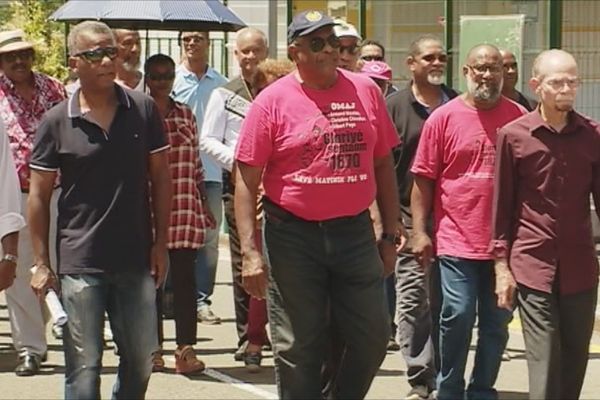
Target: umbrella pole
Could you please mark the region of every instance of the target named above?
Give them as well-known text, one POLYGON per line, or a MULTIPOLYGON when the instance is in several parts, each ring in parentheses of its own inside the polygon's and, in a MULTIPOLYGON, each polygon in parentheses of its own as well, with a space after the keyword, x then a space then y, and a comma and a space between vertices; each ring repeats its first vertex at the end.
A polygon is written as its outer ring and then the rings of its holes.
POLYGON ((145 59, 147 60, 149 57, 149 29, 146 29, 146 34, 145 41, 146 43, 145 48, 145 59))

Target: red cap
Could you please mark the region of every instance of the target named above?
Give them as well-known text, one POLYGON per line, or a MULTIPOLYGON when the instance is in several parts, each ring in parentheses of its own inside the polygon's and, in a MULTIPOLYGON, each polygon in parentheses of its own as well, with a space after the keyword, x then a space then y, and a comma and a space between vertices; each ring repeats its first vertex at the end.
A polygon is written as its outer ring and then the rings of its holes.
POLYGON ((361 73, 365 74, 374 79, 378 79, 388 81, 392 79, 392 71, 388 64, 382 61, 369 61, 364 63, 361 69, 361 73))

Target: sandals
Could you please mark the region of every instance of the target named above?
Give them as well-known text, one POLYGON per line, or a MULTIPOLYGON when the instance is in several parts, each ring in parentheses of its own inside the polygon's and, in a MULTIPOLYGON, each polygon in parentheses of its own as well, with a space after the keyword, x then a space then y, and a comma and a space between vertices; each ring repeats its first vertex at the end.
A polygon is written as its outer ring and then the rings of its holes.
POLYGON ((162 349, 162 348, 152 354, 152 372, 163 372, 165 369, 165 362, 163 358, 162 349))
POLYGON ((191 345, 187 345, 182 348, 178 348, 175 352, 176 372, 180 374, 193 374, 202 372, 205 368, 205 364, 201 360, 197 359, 196 355, 192 346, 191 345))

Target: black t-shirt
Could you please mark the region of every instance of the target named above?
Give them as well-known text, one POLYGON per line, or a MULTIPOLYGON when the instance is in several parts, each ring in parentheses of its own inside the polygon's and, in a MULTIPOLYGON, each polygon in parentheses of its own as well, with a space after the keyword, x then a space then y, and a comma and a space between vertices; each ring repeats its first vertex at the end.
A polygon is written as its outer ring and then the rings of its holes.
MULTIPOLYGON (((411 81, 405 88, 394 93, 386 98, 387 108, 401 140, 401 144, 397 147, 393 151, 400 202, 400 210, 404 225, 408 228, 412 228, 412 220, 410 208, 410 198, 413 182, 413 176, 410 170, 417 148, 423 125, 430 112, 427 108, 417 101, 411 89, 411 81)), ((442 90, 448 100, 454 98, 457 94, 454 90, 442 85, 442 90)))
POLYGON ((168 149, 168 144, 159 113, 152 99, 143 93, 132 91, 115 84, 119 105, 108 133, 81 114, 78 98, 79 89, 69 98, 47 112, 37 131, 30 165, 32 169, 60 172, 62 190, 58 203, 57 239, 58 269, 60 274, 99 273, 115 271, 148 269, 152 236, 148 171, 150 154, 168 149))

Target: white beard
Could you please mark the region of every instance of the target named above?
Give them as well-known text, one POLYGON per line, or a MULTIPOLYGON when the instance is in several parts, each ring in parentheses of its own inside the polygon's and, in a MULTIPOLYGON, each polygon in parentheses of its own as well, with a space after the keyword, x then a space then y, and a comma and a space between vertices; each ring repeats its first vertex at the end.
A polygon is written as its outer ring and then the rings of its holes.
POLYGON ((427 76, 427 80, 429 84, 438 86, 443 84, 443 74, 433 73, 429 73, 427 76))

